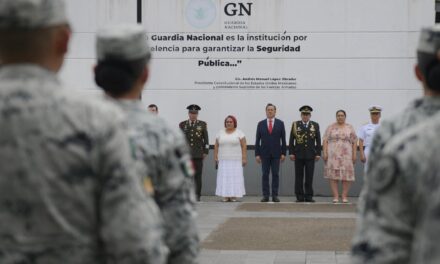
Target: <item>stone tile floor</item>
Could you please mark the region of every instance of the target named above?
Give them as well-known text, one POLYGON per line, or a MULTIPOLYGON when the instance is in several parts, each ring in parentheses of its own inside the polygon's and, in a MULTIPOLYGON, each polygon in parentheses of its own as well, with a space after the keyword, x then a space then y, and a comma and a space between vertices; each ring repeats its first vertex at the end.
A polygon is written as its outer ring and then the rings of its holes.
MULTIPOLYGON (((202 248, 199 259, 199 264, 349 264, 350 260, 349 253, 345 251, 341 252, 333 251, 260 251, 238 250, 208 250, 202 248)), ((351 213, 297 212, 257 212, 235 211, 240 202, 233 203, 223 203, 219 197, 202 197, 202 201, 197 204, 199 233, 201 242, 222 223, 231 217, 294 217, 333 218, 356 218, 356 213, 351 213)), ((332 198, 326 197, 314 197, 318 203, 330 203, 332 198)), ((259 202, 260 197, 244 197, 241 202, 259 202)), ((281 202, 286 202, 291 203, 295 199, 291 197, 281 197, 281 202)), ((356 203, 357 199, 353 198, 349 201, 356 203)))

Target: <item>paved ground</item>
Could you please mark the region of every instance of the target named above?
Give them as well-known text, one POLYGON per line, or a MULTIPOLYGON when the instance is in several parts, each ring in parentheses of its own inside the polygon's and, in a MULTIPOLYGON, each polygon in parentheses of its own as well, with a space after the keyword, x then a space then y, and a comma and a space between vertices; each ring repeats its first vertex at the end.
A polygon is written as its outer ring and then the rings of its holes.
MULTIPOLYGON (((244 250, 214 250, 202 249, 199 260, 201 264, 350 264, 348 252, 344 251, 264 251, 260 250, 256 251, 244 250)), ((254 203, 259 202, 260 197, 245 197, 241 202, 233 203, 223 203, 219 197, 202 197, 202 202, 197 204, 199 216, 198 217, 198 223, 200 235, 202 241, 208 237, 210 233, 229 218, 235 218, 258 217, 265 218, 269 217, 296 218, 356 218, 355 213, 349 212, 343 212, 339 213, 331 212, 272 212, 264 211, 254 212, 250 211, 236 210, 236 207, 243 203, 254 203)), ((316 197, 317 203, 329 203, 332 199, 328 197, 316 197)), ((280 197, 282 203, 293 203, 293 197, 280 197)), ((357 202, 354 198, 350 201, 357 202)))

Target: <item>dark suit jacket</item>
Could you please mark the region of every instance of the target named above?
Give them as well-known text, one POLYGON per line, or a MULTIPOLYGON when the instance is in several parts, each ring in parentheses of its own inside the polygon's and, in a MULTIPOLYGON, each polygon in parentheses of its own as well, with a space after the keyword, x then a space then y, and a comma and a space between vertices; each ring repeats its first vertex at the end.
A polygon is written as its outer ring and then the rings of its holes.
POLYGON ((262 158, 280 158, 281 155, 286 155, 286 150, 285 127, 283 121, 275 118, 272 131, 270 135, 268 130, 267 119, 260 121, 257 126, 256 136, 255 151, 255 156, 259 156, 262 158))
POLYGON ((289 147, 289 154, 295 156, 300 159, 313 159, 317 156, 321 156, 321 139, 319 127, 319 124, 313 121, 309 121, 309 123, 307 127, 304 126, 302 120, 293 122, 290 134, 289 147))

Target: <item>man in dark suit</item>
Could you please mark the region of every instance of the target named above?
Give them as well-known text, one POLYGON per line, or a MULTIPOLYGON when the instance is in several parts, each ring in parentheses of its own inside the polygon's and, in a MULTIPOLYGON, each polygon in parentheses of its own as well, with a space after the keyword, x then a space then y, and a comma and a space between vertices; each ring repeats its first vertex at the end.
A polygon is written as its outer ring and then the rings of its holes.
POLYGON ((293 122, 290 134, 289 149, 290 159, 295 162, 295 186, 296 202, 315 202, 313 199, 313 178, 315 161, 320 160, 321 150, 321 137, 320 135, 319 124, 313 121, 310 121, 311 113, 313 111, 312 107, 305 105, 300 108, 301 116, 301 120, 293 122), (305 171, 305 182, 304 179, 304 169, 305 171))
POLYGON ((255 150, 256 162, 262 164, 262 185, 263 197, 261 202, 268 202, 270 197, 269 174, 272 170, 272 202, 280 202, 278 197, 279 177, 279 170, 280 162, 284 161, 286 153, 286 148, 285 129, 283 121, 275 118, 276 110, 276 106, 272 104, 268 104, 266 107, 266 114, 267 118, 259 122, 257 126, 256 137, 255 150))
POLYGON ((209 147, 209 143, 207 127, 207 123, 198 119, 198 111, 202 109, 196 104, 192 104, 187 107, 189 114, 189 119, 184 121, 180 122, 179 126, 185 135, 189 146, 191 151, 192 160, 195 172, 194 174, 195 182, 196 199, 200 202, 202 183, 203 159, 208 155, 209 147))

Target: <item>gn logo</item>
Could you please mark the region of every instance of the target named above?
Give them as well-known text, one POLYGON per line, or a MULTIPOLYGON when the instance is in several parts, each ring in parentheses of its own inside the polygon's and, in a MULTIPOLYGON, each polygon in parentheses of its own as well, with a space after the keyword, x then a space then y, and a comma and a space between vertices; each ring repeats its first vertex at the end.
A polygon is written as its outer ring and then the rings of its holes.
POLYGON ((241 3, 229 3, 225 5, 224 10, 225 14, 229 16, 243 16, 246 14, 249 16, 251 16, 251 7, 253 3, 245 3, 247 4, 241 3))

